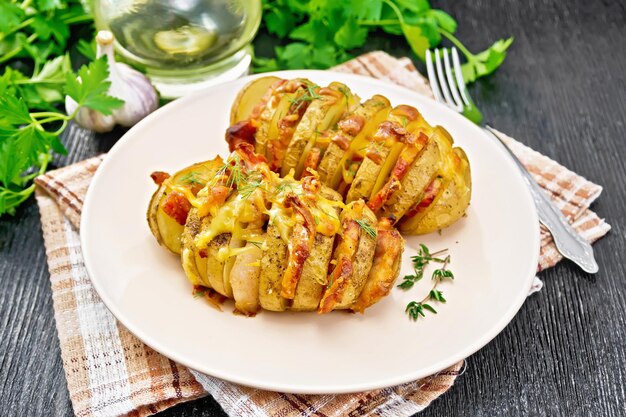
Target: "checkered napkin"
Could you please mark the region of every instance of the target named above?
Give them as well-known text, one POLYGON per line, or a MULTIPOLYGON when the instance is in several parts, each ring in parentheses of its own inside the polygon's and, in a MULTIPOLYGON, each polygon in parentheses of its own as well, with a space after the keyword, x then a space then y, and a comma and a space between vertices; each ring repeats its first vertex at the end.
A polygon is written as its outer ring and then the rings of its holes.
MULTIPOLYGON (((80 216, 84 197, 92 177, 105 156, 99 156, 37 177, 37 200, 40 210, 51 283, 56 322, 69 392, 77 416, 147 416, 177 404, 210 394, 216 399, 227 413, 232 416, 295 417, 314 415, 325 416, 408 416, 422 410, 451 387, 463 366, 463 361, 435 375, 395 387, 348 395, 296 395, 264 391, 237 385, 192 371, 159 354, 139 341, 110 314, 94 290, 84 266, 79 237, 80 216)), ((507 137, 509 145, 553 198, 582 236, 592 242, 606 234, 611 227, 588 208, 599 195, 601 188, 514 140, 507 137)), ((360 57, 341 66, 336 70, 367 75, 401 85, 423 94, 430 95, 428 83, 416 70, 408 59, 396 59, 382 52, 374 52, 360 57)), ((539 270, 553 266, 561 259, 548 233, 542 231, 539 270)))

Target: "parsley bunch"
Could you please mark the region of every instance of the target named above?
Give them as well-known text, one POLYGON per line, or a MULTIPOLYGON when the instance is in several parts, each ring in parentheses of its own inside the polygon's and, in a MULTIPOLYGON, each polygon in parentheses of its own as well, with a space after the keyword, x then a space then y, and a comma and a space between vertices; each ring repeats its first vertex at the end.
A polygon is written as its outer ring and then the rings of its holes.
POLYGON ((86 13, 78 0, 0 0, 0 215, 14 213, 16 207, 28 198, 34 191, 33 178, 44 172, 52 158, 52 153, 65 154, 66 150, 58 137, 81 107, 89 107, 107 115, 124 103, 108 95, 108 67, 104 57, 80 68, 78 72, 74 72, 66 50, 74 26, 92 22, 92 17, 86 13), (66 95, 72 97, 78 104, 78 108, 73 114, 67 115, 59 109, 66 95))
POLYGON ((270 33, 286 41, 285 45, 274 48, 275 58, 255 57, 255 71, 261 72, 285 69, 313 68, 326 69, 352 58, 351 52, 364 46, 374 30, 380 29, 390 34, 403 37, 417 56, 424 61, 426 49, 437 47, 445 37, 464 54, 467 61, 463 66, 463 72, 466 82, 471 82, 494 71, 501 65, 512 42, 512 38, 497 41, 484 51, 473 55, 454 35, 458 24, 447 12, 431 8, 429 0, 263 0, 264 15, 262 25, 270 33))

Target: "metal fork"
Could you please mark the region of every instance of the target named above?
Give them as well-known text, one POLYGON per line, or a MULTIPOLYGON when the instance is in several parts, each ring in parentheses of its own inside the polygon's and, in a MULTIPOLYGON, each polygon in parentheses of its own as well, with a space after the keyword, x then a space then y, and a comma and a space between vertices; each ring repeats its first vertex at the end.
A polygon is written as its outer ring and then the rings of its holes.
MULTIPOLYGON (((594 258, 592 247, 573 229, 561 211, 557 208, 539 185, 494 129, 487 125, 481 126, 482 129, 505 149, 519 168, 535 202, 540 222, 549 230, 552 235, 558 251, 565 257, 571 260, 582 268, 585 272, 596 273, 599 268, 594 258)), ((452 48, 450 53, 444 48, 426 51, 426 63, 429 80, 435 99, 480 125, 483 116, 478 112, 470 97, 462 74, 460 60, 456 48, 452 48), (452 66, 450 62, 450 54, 452 58, 452 66)))

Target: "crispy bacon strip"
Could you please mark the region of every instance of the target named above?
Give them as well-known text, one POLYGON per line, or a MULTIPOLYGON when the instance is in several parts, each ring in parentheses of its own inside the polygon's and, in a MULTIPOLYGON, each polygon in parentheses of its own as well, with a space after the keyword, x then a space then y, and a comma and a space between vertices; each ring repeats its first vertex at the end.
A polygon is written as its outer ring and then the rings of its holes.
MULTIPOLYGON (((328 278, 329 285, 326 289, 320 302, 318 313, 323 314, 332 311, 342 298, 353 271, 354 261, 360 237, 361 228, 354 218, 360 218, 358 212, 356 216, 344 217, 342 220, 342 232, 339 243, 335 251, 337 263, 328 278)), ((362 211, 357 207, 356 212, 362 211)))
POLYGON ((301 276, 304 264, 308 258, 315 238, 315 223, 311 212, 295 194, 291 193, 285 197, 284 206, 287 208, 292 207, 295 211, 297 220, 288 246, 289 252, 289 257, 287 267, 284 274, 282 282, 281 296, 288 299, 294 299, 297 285, 301 276))
POLYGON ((354 137, 361 131, 366 122, 365 118, 362 116, 353 114, 341 120, 337 125, 340 130, 346 134, 350 135, 354 137))
POLYGON ((313 147, 307 155, 305 159, 303 176, 311 175, 311 170, 315 170, 317 169, 321 159, 321 149, 318 147, 313 147))
POLYGON ((248 119, 236 123, 228 128, 226 129, 225 138, 231 152, 237 149, 240 144, 245 143, 254 146, 256 140, 255 136, 257 128, 254 119, 248 119))
POLYGON ((393 220, 388 218, 384 218, 379 221, 377 233, 377 241, 373 264, 371 268, 366 282, 358 298, 351 308, 353 311, 363 313, 366 308, 374 304, 387 295, 393 287, 398 274, 398 265, 401 259, 403 248, 403 240, 400 234, 393 226, 393 220))
POLYGON ((436 177, 427 187, 421 199, 410 209, 407 212, 402 218, 408 219, 413 217, 431 205, 436 197, 439 193, 442 188, 443 184, 443 179, 440 177, 436 177))
POLYGON ((267 105, 270 99, 274 96, 276 91, 280 91, 283 87, 289 80, 283 79, 279 79, 270 87, 262 97, 257 104, 253 109, 248 119, 258 119, 258 118, 264 109, 267 105))
POLYGON ((154 171, 150 176, 152 180, 153 180, 155 184, 160 186, 166 179, 170 177, 170 174, 160 171, 154 171))
POLYGON ((276 173, 280 169, 287 149, 297 125, 301 119, 309 105, 311 101, 302 101, 294 105, 291 105, 289 111, 278 123, 279 132, 277 138, 268 141, 267 147, 267 154, 271 156, 270 165, 270 169, 276 173))
POLYGON ((181 225, 185 225, 188 214, 191 208, 191 204, 187 199, 182 193, 175 191, 171 191, 165 198, 163 202, 163 211, 170 217, 174 219, 177 223, 181 225))
POLYGON ((400 189, 401 181, 408 172, 422 150, 426 145, 429 137, 420 131, 419 135, 407 134, 404 138, 406 145, 402 150, 393 168, 388 181, 368 203, 368 207, 376 214, 390 199, 394 192, 400 189))

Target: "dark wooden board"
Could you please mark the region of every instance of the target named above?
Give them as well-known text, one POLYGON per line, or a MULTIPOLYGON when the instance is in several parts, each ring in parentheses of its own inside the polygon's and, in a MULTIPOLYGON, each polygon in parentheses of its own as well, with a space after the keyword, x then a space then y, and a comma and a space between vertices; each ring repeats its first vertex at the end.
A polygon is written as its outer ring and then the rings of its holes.
MULTIPOLYGON (((452 13, 460 23, 458 36, 474 51, 503 36, 514 35, 516 39, 506 63, 496 74, 470 87, 473 98, 493 125, 605 187, 603 195, 593 208, 613 225, 612 233, 594 246, 601 270, 592 278, 566 262, 540 275, 546 284, 543 291, 530 297, 512 323, 492 342, 468 359, 467 369, 453 388, 420 415, 427 416, 621 416, 626 415, 626 272, 623 261, 626 196, 626 169, 623 161, 626 136, 626 6, 620 1, 549 0, 537 1, 433 1, 434 5, 452 13)), ((32 198, 14 217, 0 218, 0 415, 21 416, 73 416, 61 362, 37 208, 32 198)), ((56 161, 60 166, 107 150, 122 132, 118 131, 105 137, 91 138, 72 131, 65 139, 71 154, 56 161)), ((205 398, 164 411, 163 416, 196 416, 225 415, 213 399, 205 398)), ((370 47, 385 47, 397 54, 409 53, 389 39, 381 39, 370 47)))

